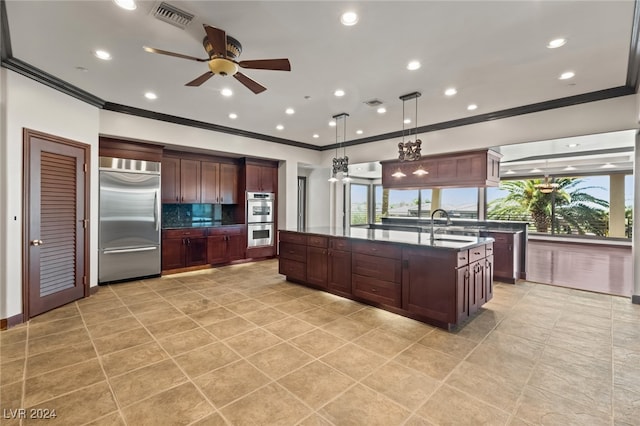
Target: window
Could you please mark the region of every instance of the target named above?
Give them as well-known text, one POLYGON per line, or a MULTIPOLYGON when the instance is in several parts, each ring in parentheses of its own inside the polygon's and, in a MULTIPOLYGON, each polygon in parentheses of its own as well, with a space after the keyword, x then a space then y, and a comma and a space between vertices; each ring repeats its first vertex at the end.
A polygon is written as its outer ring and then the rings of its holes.
POLYGON ((440 196, 441 197, 440 206, 448 212, 452 218, 454 217, 464 219, 478 219, 478 188, 454 188, 452 189, 442 189, 440 196))
POLYGON ((350 200, 351 204, 350 209, 350 225, 365 225, 369 223, 368 216, 369 218, 369 204, 368 199, 369 189, 369 185, 357 184, 350 184, 350 200))
POLYGON ((558 185, 555 191, 545 194, 536 189, 536 184, 542 183, 542 179, 534 179, 502 181, 500 187, 487 189, 487 219, 529 221, 531 232, 571 235, 587 235, 603 237, 614 237, 631 238, 631 232, 633 197, 633 176, 629 175, 622 179, 612 175, 597 175, 599 176, 555 177, 552 181, 558 185), (622 189, 624 184, 624 205, 612 212, 610 206, 611 188, 615 192, 622 189))

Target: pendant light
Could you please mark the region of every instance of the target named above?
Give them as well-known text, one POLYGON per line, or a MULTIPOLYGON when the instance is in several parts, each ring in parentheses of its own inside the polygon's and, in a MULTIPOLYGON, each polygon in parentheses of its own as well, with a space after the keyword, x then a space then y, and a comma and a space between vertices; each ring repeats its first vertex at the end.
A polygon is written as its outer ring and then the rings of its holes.
POLYGON ((550 182, 549 179, 548 172, 547 174, 546 169, 548 169, 548 161, 546 161, 545 164, 545 172, 544 181, 541 183, 535 185, 535 188, 539 190, 540 192, 544 194, 548 194, 553 192, 557 189, 559 185, 558 184, 554 182, 550 182))
POLYGON ((343 121, 343 136, 342 140, 346 142, 346 120, 349 114, 345 113, 340 113, 332 117, 336 123, 336 151, 335 156, 332 161, 332 174, 328 182, 338 182, 337 174, 342 173, 342 181, 347 182, 351 181, 348 168, 348 158, 346 155, 346 147, 342 148, 342 142, 339 141, 338 132, 338 122, 341 118, 343 121), (338 157, 339 148, 343 149, 343 157, 338 157))
MULTIPOLYGON (((398 144, 398 152, 399 154, 398 159, 401 161, 415 161, 421 159, 421 141, 418 137, 418 98, 422 94, 419 92, 415 92, 400 96, 400 98, 403 102, 403 119, 402 142, 398 144), (405 120, 405 101, 415 99, 415 117, 414 115, 415 129, 414 131, 416 139, 412 143, 411 139, 407 142, 404 141, 404 136, 405 130, 404 126, 405 120)), ((418 176, 426 176, 429 172, 421 165, 416 169, 411 173, 418 176)))

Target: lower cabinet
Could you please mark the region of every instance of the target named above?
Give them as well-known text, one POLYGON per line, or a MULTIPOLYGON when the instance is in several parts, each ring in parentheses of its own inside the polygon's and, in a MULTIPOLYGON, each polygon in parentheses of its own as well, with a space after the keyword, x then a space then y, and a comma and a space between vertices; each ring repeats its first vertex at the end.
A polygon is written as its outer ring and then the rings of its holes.
POLYGON ((162 233, 162 270, 168 270, 207 264, 207 241, 205 229, 187 229, 183 230, 164 230, 162 233))
POLYGON ((244 226, 225 226, 217 228, 209 228, 207 240, 207 254, 208 258, 207 262, 211 264, 221 264, 245 258, 245 237, 244 226))
POLYGON ((306 262, 307 266, 307 283, 321 287, 327 287, 328 271, 328 255, 327 248, 315 247, 307 246, 307 258, 306 262))
POLYGON ((330 290, 336 293, 344 295, 352 295, 352 254, 350 251, 338 250, 330 248, 328 254, 328 280, 327 285, 330 290))

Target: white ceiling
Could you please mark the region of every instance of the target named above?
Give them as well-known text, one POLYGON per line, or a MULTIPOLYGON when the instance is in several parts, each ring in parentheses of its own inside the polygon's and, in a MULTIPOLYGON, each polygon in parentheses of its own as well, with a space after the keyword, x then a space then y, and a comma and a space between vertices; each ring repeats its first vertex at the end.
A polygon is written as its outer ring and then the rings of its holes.
MULTIPOLYGON (((168 1, 175 6, 195 14, 195 20, 184 30, 155 19, 150 13, 158 1, 138 1, 136 11, 121 10, 111 1, 6 1, 13 57, 25 62, 106 101, 320 146, 336 143, 336 130, 327 125, 333 115, 348 112, 346 141, 402 130, 402 95, 419 90, 417 125, 421 126, 625 85, 635 1, 379 1, 357 2, 319 1, 168 1), (200 87, 187 87, 183 85, 208 70, 206 64, 144 52, 143 45, 204 58, 202 23, 224 29, 244 45, 240 60, 288 57, 293 71, 243 70, 245 74, 269 88, 257 96, 231 77, 215 76, 200 87), (347 28, 340 23, 340 15, 347 10, 356 10, 360 17, 359 24, 347 28), (388 113, 381 115, 363 102, 375 98, 383 101, 388 113), (547 49, 546 44, 555 37, 566 37, 569 43, 558 49, 547 49), (114 59, 102 62, 91 54, 97 48, 108 50, 114 59), (409 60, 420 60, 423 66, 415 72, 405 69, 409 60), (572 80, 558 80, 558 76, 569 69, 577 74, 572 80), (459 93, 449 99, 442 92, 453 85, 459 93), (158 99, 151 102, 142 96, 147 90, 157 93, 158 99), (220 90, 226 87, 233 89, 233 97, 221 97, 220 90), (340 87, 347 95, 337 99, 332 93, 340 87), (471 113, 465 107, 472 102, 480 107, 471 113), (284 114, 287 107, 295 108, 295 115, 284 114), (227 117, 231 111, 239 115, 235 121, 227 117), (355 134, 356 128, 365 131, 361 137, 355 134), (277 131, 276 124, 282 124, 285 130, 277 131)), ((406 114, 415 126, 414 100, 405 102, 406 114)))

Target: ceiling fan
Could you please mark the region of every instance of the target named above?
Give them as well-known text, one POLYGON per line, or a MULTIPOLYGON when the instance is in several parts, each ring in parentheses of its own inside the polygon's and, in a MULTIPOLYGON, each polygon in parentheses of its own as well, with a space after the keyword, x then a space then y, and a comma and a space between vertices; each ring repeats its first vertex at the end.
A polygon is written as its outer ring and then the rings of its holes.
POLYGON ((263 92, 267 88, 240 72, 238 68, 290 71, 291 67, 289 59, 271 59, 236 61, 242 50, 241 42, 230 36, 226 35, 225 31, 208 25, 203 24, 207 36, 203 40, 203 45, 209 57, 205 59, 198 58, 186 55, 148 47, 143 47, 146 52, 161 54, 207 63, 210 70, 185 85, 188 86, 200 86, 215 74, 224 76, 231 75, 256 94, 263 92))

